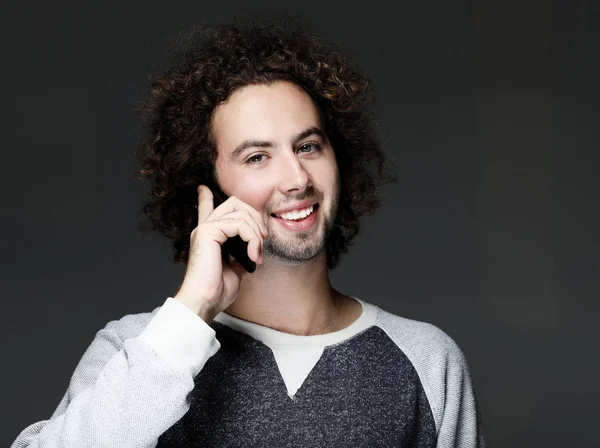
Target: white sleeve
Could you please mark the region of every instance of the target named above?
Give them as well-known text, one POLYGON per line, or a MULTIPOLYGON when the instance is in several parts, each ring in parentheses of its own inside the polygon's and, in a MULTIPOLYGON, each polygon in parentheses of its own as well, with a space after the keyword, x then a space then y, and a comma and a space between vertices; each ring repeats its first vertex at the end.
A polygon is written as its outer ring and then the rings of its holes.
POLYGON ((214 331, 208 324, 184 305, 170 297, 136 337, 123 338, 136 315, 125 316, 122 320, 109 322, 106 327, 98 332, 75 369, 67 391, 50 419, 34 423, 23 430, 10 448, 40 447, 65 448, 105 447, 136 448, 155 447, 161 435, 187 413, 190 405, 187 397, 194 387, 194 378, 220 347, 214 331))

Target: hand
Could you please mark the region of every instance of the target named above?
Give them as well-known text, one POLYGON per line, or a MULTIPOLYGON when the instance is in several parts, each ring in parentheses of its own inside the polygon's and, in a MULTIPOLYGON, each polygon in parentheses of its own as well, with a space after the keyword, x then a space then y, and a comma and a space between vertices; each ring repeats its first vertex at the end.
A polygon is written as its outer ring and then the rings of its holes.
POLYGON ((190 249, 185 277, 174 299, 179 300, 195 312, 209 324, 216 315, 234 302, 238 294, 242 276, 246 274, 244 268, 230 256, 230 264, 224 263, 221 254, 221 246, 228 238, 238 235, 248 243, 248 257, 260 265, 263 260, 263 239, 269 236, 263 218, 254 208, 233 196, 229 198, 215 209, 211 189, 201 184, 198 188, 198 225, 192 232, 190 238, 190 249))

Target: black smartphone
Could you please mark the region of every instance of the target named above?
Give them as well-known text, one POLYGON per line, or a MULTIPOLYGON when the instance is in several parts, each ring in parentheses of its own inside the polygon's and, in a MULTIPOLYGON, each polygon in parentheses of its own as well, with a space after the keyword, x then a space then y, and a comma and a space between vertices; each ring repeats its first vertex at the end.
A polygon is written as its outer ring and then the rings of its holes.
MULTIPOLYGON (((238 234, 236 236, 228 238, 221 246, 222 258, 225 263, 229 264, 229 254, 242 265, 247 272, 251 273, 256 270, 256 263, 248 257, 248 243, 242 239, 238 234)), ((214 199, 213 203, 215 208, 224 202, 228 197, 215 182, 207 183, 207 185, 213 194, 214 199)))

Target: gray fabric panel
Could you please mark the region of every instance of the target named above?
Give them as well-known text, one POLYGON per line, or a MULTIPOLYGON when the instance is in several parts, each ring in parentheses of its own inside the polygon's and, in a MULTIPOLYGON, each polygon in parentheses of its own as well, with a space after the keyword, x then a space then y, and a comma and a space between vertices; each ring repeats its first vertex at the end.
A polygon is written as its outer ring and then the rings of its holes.
POLYGON ((415 370, 406 356, 380 328, 372 327, 342 343, 326 347, 322 356, 292 400, 288 395, 271 350, 261 342, 217 322, 213 322, 221 348, 207 363, 195 380, 196 387, 190 395, 191 406, 189 412, 160 438, 157 447, 323 447, 337 446, 360 447, 435 447, 435 425, 428 401, 415 370))
POLYGON ((445 333, 433 325, 400 317, 380 309, 375 324, 383 329, 401 350, 405 353, 416 370, 431 405, 438 435, 437 448, 472 447, 484 447, 483 431, 466 359, 457 344, 445 333))

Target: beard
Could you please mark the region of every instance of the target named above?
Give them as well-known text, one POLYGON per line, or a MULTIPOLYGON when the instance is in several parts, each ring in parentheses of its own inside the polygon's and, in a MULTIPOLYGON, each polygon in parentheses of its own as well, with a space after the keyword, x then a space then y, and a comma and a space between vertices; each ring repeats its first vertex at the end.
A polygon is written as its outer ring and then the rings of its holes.
POLYGON ((268 227, 269 235, 264 241, 264 256, 274 259, 283 264, 290 265, 300 265, 317 257, 325 250, 327 241, 334 226, 339 203, 339 191, 328 210, 321 203, 315 212, 321 213, 322 222, 317 229, 311 229, 304 231, 296 232, 285 237, 276 231, 272 231, 272 226, 268 227))

